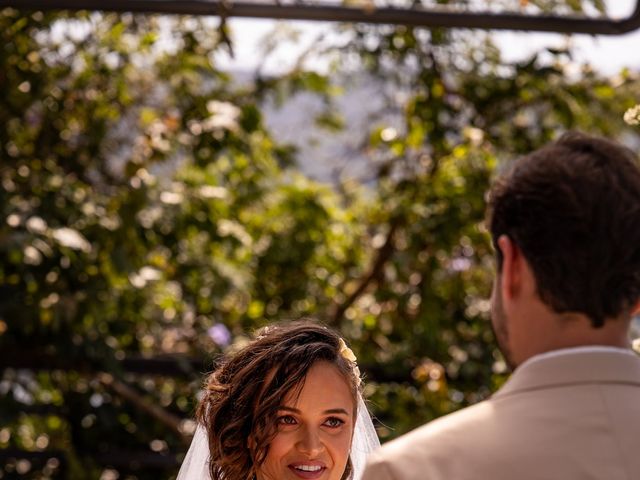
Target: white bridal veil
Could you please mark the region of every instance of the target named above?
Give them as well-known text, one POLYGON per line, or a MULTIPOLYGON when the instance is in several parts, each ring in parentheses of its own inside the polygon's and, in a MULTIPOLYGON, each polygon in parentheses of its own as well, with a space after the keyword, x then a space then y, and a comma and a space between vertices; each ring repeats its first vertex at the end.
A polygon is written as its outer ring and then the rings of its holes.
POLYGON ((358 395, 358 414, 355 427, 350 456, 353 466, 354 472, 352 478, 354 480, 360 480, 364 471, 367 458, 369 454, 379 447, 380 443, 370 415, 363 399, 361 395, 358 395))
MULTIPOLYGON (((353 480, 360 480, 364 471, 366 460, 369 454, 380 446, 378 438, 369 413, 362 397, 358 394, 358 414, 355 426, 350 457, 353 465, 353 480)), ((209 455, 208 440, 205 429, 198 425, 193 439, 176 480, 210 480, 208 468, 209 455)))

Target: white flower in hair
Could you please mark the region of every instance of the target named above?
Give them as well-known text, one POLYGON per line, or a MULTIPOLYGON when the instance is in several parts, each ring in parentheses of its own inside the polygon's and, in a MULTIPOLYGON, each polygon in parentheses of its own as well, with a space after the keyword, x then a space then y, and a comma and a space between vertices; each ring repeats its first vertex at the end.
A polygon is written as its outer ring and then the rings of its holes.
POLYGON ((257 336, 256 335, 256 340, 260 340, 267 336, 274 330, 274 326, 267 325, 259 330, 257 336))
POLYGON ((352 367, 354 375, 357 379, 357 383, 359 386, 361 382, 360 371, 356 362, 357 358, 351 349, 347 345, 345 341, 341 337, 339 340, 339 352, 341 356, 353 364, 352 367))
POLYGON ((340 348, 339 353, 346 359, 350 361, 355 363, 357 359, 357 358, 353 352, 347 345, 345 341, 341 338, 339 340, 339 346, 340 348))
POLYGON ((640 337, 635 339, 632 342, 632 348, 636 353, 640 354, 640 337))

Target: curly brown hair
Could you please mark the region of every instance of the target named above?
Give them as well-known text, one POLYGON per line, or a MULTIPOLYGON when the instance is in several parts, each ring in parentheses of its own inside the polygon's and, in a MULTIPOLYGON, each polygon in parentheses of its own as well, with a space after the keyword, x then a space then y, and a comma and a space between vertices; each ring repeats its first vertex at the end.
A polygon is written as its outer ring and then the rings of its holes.
MULTIPOLYGON (((330 362, 342 373, 350 388, 354 402, 353 419, 357 417, 357 401, 360 381, 354 364, 341 354, 341 338, 333 331, 308 319, 267 327, 251 342, 239 351, 222 361, 206 380, 203 396, 197 408, 197 421, 206 428, 209 443, 210 459, 209 469, 212 480, 249 480, 254 478, 257 468, 265 461, 271 441, 277 433, 277 421, 278 410, 289 392, 299 392, 309 369, 318 361, 330 362)), ((350 459, 342 478, 347 479, 351 477, 352 467, 350 459)))
POLYGON ((601 327, 606 320, 628 315, 640 296, 640 171, 636 155, 629 149, 606 139, 570 132, 558 140, 514 162, 511 170, 494 184, 489 199, 489 223, 500 270, 503 261, 496 240, 506 234, 521 250, 533 270, 539 294, 543 301, 558 313, 579 312, 588 316, 595 328, 601 327))

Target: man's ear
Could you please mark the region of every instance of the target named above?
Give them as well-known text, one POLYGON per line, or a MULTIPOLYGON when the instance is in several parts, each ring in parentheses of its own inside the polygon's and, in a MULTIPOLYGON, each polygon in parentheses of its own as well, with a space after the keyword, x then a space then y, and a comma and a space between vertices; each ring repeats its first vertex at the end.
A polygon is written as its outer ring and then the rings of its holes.
POLYGON ((503 299, 511 299, 517 294, 521 287, 522 277, 523 259, 521 253, 516 245, 511 238, 506 235, 501 235, 497 241, 497 245, 502 254, 502 268, 500 274, 500 286, 503 299))

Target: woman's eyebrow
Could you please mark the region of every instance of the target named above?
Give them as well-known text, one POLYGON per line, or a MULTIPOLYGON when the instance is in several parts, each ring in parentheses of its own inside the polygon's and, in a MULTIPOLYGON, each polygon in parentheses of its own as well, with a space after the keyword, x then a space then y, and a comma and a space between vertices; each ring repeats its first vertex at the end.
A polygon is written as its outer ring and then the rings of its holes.
POLYGON ((300 410, 293 407, 284 406, 280 406, 279 405, 278 410, 290 411, 296 413, 301 413, 301 411, 300 410))
POLYGON ((332 409, 326 410, 322 413, 326 414, 343 414, 349 416, 349 414, 346 409, 340 408, 335 408, 337 409, 332 409))
MULTIPOLYGON (((342 414, 348 416, 349 416, 349 414, 347 410, 342 408, 337 408, 333 409, 330 409, 323 411, 323 414, 342 414)), ((295 413, 301 413, 301 411, 300 410, 293 407, 284 406, 280 406, 279 405, 278 410, 289 411, 295 413)))

